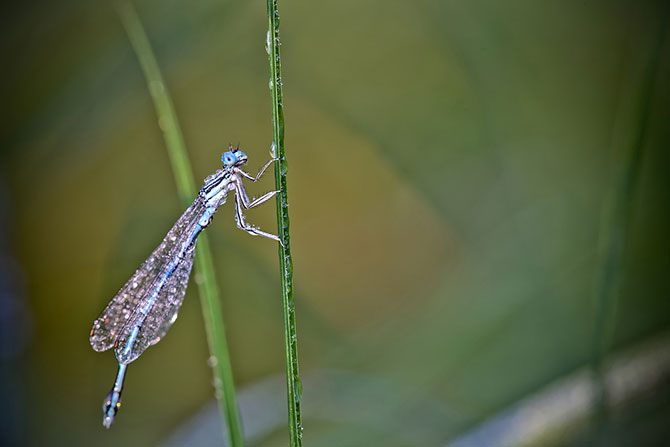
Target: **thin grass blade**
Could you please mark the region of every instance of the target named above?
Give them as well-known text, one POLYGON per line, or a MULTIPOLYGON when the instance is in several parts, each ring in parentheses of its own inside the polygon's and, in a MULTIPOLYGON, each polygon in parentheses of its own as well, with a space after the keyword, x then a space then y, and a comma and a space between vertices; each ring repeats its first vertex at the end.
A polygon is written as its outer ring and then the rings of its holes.
POLYGON ((301 399, 302 393, 302 386, 299 378, 295 310, 292 285, 293 269, 290 245, 287 187, 286 175, 287 171, 287 164, 285 155, 284 134, 283 99, 282 93, 278 0, 267 0, 268 23, 267 48, 269 56, 273 135, 273 156, 279 159, 275 166, 275 188, 281 192, 276 195, 277 209, 278 235, 283 243, 279 247, 279 258, 281 273, 282 296, 286 366, 286 379, 288 402, 288 423, 290 442, 290 447, 298 447, 302 445, 301 399))
MULTIPOLYGON (((242 447, 244 443, 231 365, 218 289, 216 282, 211 251, 206 234, 200 234, 195 262, 196 276, 210 353, 210 365, 213 369, 215 393, 222 419, 222 426, 228 426, 227 438, 232 447, 242 447)), ((196 193, 196 188, 182 135, 175 111, 150 44, 137 13, 130 2, 119 2, 117 7, 121 20, 144 73, 155 107, 160 127, 163 133, 181 201, 186 207, 190 204, 196 193)))
POLYGON ((654 89, 658 75, 665 35, 670 17, 670 8, 666 7, 664 13, 659 19, 658 29, 654 30, 652 51, 649 56, 641 82, 636 112, 637 121, 635 125, 633 142, 626 154, 626 160, 613 188, 600 230, 601 246, 601 259, 596 288, 596 309, 594 333, 592 343, 591 366, 595 374, 598 390, 596 398, 596 418, 601 418, 606 407, 608 398, 606 394, 605 377, 603 362, 610 348, 616 317, 616 307, 620 284, 623 274, 623 266, 629 228, 633 213, 634 200, 646 143, 654 89))

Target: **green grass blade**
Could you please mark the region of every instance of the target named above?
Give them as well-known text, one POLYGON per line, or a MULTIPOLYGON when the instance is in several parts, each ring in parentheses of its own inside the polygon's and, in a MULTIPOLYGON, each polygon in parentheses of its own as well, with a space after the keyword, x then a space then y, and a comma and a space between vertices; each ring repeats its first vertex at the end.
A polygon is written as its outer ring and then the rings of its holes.
POLYGON ((278 234, 283 243, 279 248, 279 258, 281 273, 281 277, 287 386, 290 447, 297 447, 302 445, 302 429, 300 404, 302 392, 302 387, 299 377, 296 328, 292 282, 293 266, 290 247, 289 223, 286 174, 287 166, 285 155, 284 136, 283 100, 282 92, 279 29, 279 17, 277 0, 267 0, 268 23, 267 50, 269 55, 272 111, 273 139, 273 155, 279 159, 275 166, 275 181, 276 189, 280 191, 276 199, 277 207, 278 234))
MULTIPOLYGON (((210 353, 210 365, 213 369, 215 393, 223 421, 228 428, 229 445, 234 447, 243 446, 243 437, 235 392, 233 376, 219 296, 218 287, 216 283, 211 251, 206 234, 200 234, 195 264, 198 287, 210 353)), ((118 6, 119 15, 145 76, 155 107, 159 124, 164 136, 179 195, 185 206, 190 205, 196 193, 196 189, 187 153, 174 108, 149 42, 138 15, 130 2, 120 2, 118 6)))
POLYGON ((602 223, 601 233, 602 247, 602 257, 596 291, 596 319, 592 346, 591 365, 597 377, 598 394, 596 398, 596 417, 601 419, 607 400, 604 381, 603 361, 609 349, 615 322, 617 297, 622 276, 622 272, 629 227, 633 212, 634 198, 645 147, 653 96, 653 89, 657 78, 662 55, 664 37, 668 22, 668 13, 667 8, 654 37, 654 47, 651 53, 643 75, 636 112, 637 120, 634 131, 634 138, 621 173, 611 194, 611 201, 602 223))

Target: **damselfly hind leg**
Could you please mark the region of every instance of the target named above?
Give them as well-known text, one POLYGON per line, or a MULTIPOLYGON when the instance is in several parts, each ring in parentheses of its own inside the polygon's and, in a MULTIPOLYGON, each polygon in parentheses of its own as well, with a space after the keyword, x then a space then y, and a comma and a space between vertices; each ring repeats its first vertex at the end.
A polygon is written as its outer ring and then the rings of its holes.
POLYGON ((269 233, 263 231, 258 228, 253 226, 245 221, 245 217, 242 210, 241 200, 236 190, 235 200, 236 214, 235 214, 237 226, 241 229, 252 235, 256 235, 261 236, 278 241, 283 247, 283 244, 280 238, 276 235, 269 233))

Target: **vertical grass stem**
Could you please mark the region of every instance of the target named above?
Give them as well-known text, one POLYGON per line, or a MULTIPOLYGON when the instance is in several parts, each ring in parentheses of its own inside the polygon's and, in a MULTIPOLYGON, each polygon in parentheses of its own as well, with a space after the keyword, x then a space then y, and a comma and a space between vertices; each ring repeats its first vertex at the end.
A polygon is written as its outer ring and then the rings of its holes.
POLYGON ((302 388, 299 376, 295 312, 292 284, 293 268, 290 245, 287 187, 286 175, 287 171, 284 142, 284 124, 280 48, 278 0, 267 0, 268 26, 267 39, 266 43, 270 66, 270 81, 272 113, 273 144, 272 149, 273 155, 279 159, 275 166, 275 179, 276 189, 281 192, 276 196, 277 208, 278 234, 282 242, 279 248, 279 258, 281 273, 282 302, 283 312, 286 371, 286 380, 288 403, 288 419, 289 439, 291 447, 301 447, 302 441, 301 404, 302 388))

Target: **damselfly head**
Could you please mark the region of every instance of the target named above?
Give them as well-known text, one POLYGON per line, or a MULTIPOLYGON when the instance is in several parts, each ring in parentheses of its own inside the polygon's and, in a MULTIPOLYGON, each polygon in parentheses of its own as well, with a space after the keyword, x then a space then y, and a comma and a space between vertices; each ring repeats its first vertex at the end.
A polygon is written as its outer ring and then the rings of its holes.
POLYGON ((229 151, 224 152, 222 156, 222 161, 225 167, 241 166, 247 162, 247 158, 246 154, 238 149, 236 148, 229 151))

